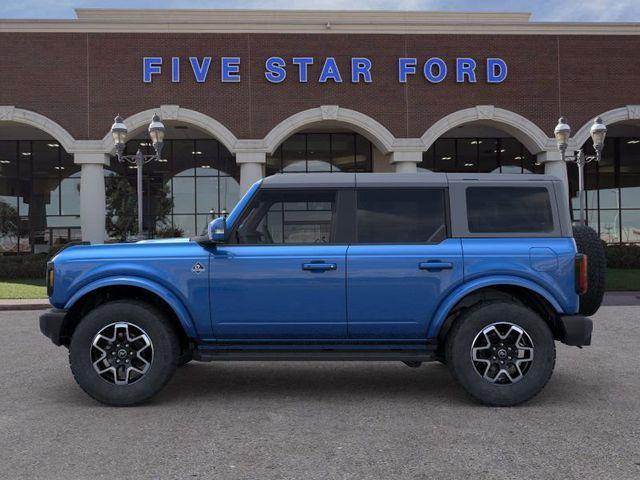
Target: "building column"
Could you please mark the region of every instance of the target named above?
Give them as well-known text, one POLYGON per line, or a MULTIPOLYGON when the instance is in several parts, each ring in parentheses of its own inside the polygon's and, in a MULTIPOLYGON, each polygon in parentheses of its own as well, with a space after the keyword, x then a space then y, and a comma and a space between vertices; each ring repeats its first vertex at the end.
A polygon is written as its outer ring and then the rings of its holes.
POLYGON ((566 162, 562 160, 561 153, 557 151, 547 151, 537 154, 537 162, 544 165, 544 174, 558 177, 562 182, 564 186, 566 194, 568 195, 569 190, 567 170, 566 162))
POLYGON ((106 215, 106 200, 104 174, 103 165, 109 165, 109 156, 101 152, 99 153, 74 153, 74 163, 81 165, 80 195, 80 213, 82 237, 82 241, 88 241, 92 243, 104 243, 106 235, 105 225, 106 215))
POLYGON ((264 177, 264 170, 266 162, 266 152, 236 152, 236 163, 240 165, 240 196, 244 195, 254 183, 258 181, 264 177))
POLYGON ((395 173, 417 173, 417 166, 422 160, 422 151, 397 151, 391 153, 390 163, 395 167, 395 173))

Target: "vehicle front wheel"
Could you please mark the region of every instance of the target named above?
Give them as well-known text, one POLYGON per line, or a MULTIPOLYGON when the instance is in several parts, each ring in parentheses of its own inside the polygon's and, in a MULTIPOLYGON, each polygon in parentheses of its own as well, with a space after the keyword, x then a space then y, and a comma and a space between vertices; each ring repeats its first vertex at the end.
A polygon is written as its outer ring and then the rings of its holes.
POLYGON ((77 383, 91 397, 103 403, 114 406, 130 406, 144 402, 160 391, 171 378, 177 366, 180 349, 179 341, 171 325, 164 315, 152 306, 139 301, 123 300, 104 304, 89 312, 79 323, 73 334, 69 349, 69 359, 72 372, 77 383))
POLYGON ((482 403, 491 406, 513 406, 529 400, 539 393, 549 380, 554 369, 556 355, 554 339, 548 325, 538 314, 521 304, 501 301, 478 304, 471 308, 459 317, 447 336, 446 343, 446 362, 453 376, 469 394, 482 403))

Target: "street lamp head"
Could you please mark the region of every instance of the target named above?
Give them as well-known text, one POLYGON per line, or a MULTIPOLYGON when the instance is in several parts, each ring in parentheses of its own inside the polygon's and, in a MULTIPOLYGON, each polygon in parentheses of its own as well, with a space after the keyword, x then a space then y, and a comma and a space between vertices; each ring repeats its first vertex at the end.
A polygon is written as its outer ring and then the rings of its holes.
POLYGON ((569 139, 571 134, 571 129, 564 117, 561 117, 559 120, 557 125, 554 130, 554 133, 559 150, 564 154, 567 148, 569 139))
POLYGON ((148 131, 153 145, 159 158, 162 149, 165 133, 165 127, 160 118, 156 113, 154 115, 150 124, 149 123, 148 131))
POLYGON ((120 115, 117 115, 111 128, 111 132, 115 147, 118 153, 121 154, 124 150, 125 145, 127 137, 128 131, 123 119, 120 115))
POLYGON ((604 146, 604 143, 607 131, 607 128, 600 117, 597 117, 591 127, 590 132, 593 143, 594 148, 599 158, 604 146))

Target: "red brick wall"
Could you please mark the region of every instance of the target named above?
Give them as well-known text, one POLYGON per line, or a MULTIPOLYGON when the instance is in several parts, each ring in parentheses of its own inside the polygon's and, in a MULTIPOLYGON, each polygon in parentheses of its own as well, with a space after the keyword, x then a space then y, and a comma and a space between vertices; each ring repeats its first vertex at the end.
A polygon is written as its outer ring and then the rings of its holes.
POLYGON ((516 112, 531 120, 551 135, 558 116, 564 113, 576 129, 598 113, 629 104, 640 104, 640 63, 635 60, 640 47, 640 36, 415 35, 191 34, 92 34, 0 33, 0 105, 13 105, 40 113, 58 122, 77 139, 102 138, 109 128, 116 112, 126 116, 164 104, 175 104, 205 113, 223 123, 239 138, 261 138, 281 120, 299 111, 325 104, 335 104, 362 112, 378 120, 398 137, 418 137, 434 122, 451 112, 480 104, 490 104, 516 112), (293 56, 313 56, 317 62, 310 68, 309 84, 297 83, 297 70, 289 66, 287 81, 273 85, 264 79, 264 60, 273 54, 289 60, 293 56), (444 58, 450 68, 448 78, 440 84, 428 84, 421 75, 421 62, 432 56, 444 58), (348 64, 351 56, 365 56, 373 61, 373 83, 350 84, 348 64), (509 76, 503 84, 487 84, 484 78, 484 60, 490 56, 505 58, 509 67, 509 76), (458 56, 470 56, 478 61, 478 83, 455 83, 454 60, 458 56), (241 56, 241 83, 220 83, 220 56, 241 56), (336 56, 345 83, 316 83, 325 56, 336 56), (188 56, 213 56, 212 66, 206 83, 196 84, 188 63, 188 56), (142 83, 142 60, 143 56, 161 56, 165 58, 163 74, 149 84, 142 83), (399 84, 397 77, 397 59, 404 56, 419 58, 418 73, 405 84, 399 84), (170 83, 170 59, 173 55, 182 58, 181 83, 170 83))

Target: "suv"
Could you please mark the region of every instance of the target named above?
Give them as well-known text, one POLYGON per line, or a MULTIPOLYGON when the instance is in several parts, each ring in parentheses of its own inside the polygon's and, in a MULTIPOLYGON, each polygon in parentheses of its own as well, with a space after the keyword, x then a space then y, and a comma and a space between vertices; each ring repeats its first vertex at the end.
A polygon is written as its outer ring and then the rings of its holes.
POLYGON ((171 379, 176 367, 189 361, 252 360, 393 360, 416 368, 426 361, 443 362, 468 393, 486 405, 511 406, 532 398, 545 386, 553 371, 556 356, 554 339, 573 346, 590 345, 592 321, 579 313, 579 297, 586 289, 586 256, 576 252, 565 189, 558 178, 539 175, 334 173, 330 174, 285 174, 269 177, 254 184, 228 217, 212 221, 204 238, 146 241, 127 244, 75 246, 63 250, 48 264, 47 281, 52 310, 40 316, 40 330, 56 344, 68 347, 71 370, 78 384, 93 398, 111 405, 133 405, 151 398, 171 379))

